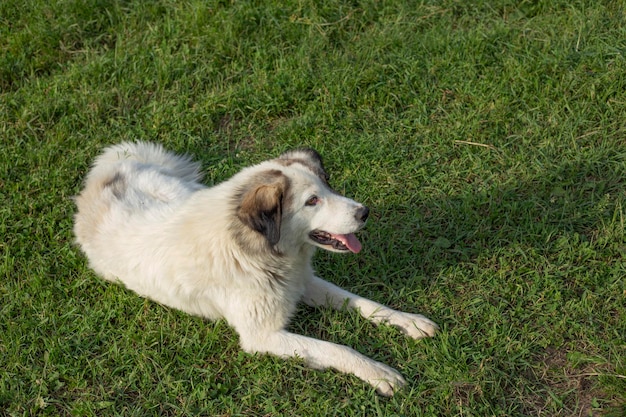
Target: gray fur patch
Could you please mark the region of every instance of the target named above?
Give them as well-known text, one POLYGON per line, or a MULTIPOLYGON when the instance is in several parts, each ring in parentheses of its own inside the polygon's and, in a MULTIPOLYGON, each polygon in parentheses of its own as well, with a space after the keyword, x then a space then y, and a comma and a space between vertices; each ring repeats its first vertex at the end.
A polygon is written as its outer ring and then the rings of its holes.
POLYGON ((114 176, 109 180, 103 184, 103 188, 110 188, 114 196, 119 199, 122 199, 126 191, 127 185, 126 179, 120 172, 116 172, 114 176))

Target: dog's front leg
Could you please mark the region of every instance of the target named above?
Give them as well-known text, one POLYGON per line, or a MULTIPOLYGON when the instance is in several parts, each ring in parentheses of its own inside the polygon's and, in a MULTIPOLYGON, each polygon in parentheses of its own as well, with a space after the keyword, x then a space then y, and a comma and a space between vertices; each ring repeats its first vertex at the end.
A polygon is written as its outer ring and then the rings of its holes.
POLYGON ((308 282, 303 299, 304 302, 311 306, 329 305, 336 309, 342 308, 346 303, 348 307, 358 310, 363 317, 375 323, 385 323, 396 327, 412 338, 419 339, 424 337, 433 336, 438 328, 436 324, 422 315, 402 312, 390 308, 342 289, 335 285, 314 275, 308 282))
POLYGON ((405 380, 395 369, 367 357, 348 347, 308 337, 290 333, 284 330, 277 331, 262 335, 257 332, 248 334, 240 329, 240 335, 242 348, 249 353, 267 353, 282 357, 297 357, 303 359, 307 365, 317 369, 332 368, 344 373, 353 374, 371 385, 380 395, 389 396, 405 384, 405 380))

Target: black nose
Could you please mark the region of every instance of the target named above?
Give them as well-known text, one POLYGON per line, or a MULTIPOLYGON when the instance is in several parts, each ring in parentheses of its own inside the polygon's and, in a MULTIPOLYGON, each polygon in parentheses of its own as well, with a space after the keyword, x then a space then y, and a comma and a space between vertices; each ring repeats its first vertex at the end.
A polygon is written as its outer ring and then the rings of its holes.
POLYGON ((357 220, 364 222, 366 221, 369 215, 369 208, 365 206, 362 206, 357 209, 355 216, 357 220))

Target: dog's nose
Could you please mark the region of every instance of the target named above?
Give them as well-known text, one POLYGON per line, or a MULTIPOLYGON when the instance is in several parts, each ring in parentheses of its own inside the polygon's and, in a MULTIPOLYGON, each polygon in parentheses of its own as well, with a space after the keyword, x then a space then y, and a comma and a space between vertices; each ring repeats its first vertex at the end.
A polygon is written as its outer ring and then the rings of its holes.
POLYGON ((357 209, 356 214, 355 216, 357 220, 364 222, 366 221, 369 215, 369 208, 365 206, 362 206, 357 209))

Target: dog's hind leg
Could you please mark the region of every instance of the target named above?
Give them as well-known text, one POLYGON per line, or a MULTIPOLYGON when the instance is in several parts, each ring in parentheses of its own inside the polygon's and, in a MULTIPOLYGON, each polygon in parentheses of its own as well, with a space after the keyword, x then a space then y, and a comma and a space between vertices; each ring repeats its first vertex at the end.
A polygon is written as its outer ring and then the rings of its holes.
POLYGON ((281 330, 265 335, 257 334, 253 337, 240 333, 242 349, 250 353, 267 353, 282 357, 296 357, 302 359, 307 365, 317 369, 332 368, 344 373, 349 373, 355 375, 375 388, 378 393, 384 396, 391 396, 401 387, 405 384, 405 380, 395 369, 367 357, 346 346, 341 345, 291 333, 281 330))
POLYGON ((410 337, 417 339, 433 336, 438 328, 436 324, 422 315, 402 312, 393 309, 373 301, 354 294, 318 277, 314 276, 308 281, 303 300, 307 304, 313 306, 329 305, 336 309, 341 309, 345 304, 350 308, 358 310, 363 317, 375 323, 383 323, 391 325, 398 328, 410 337))

